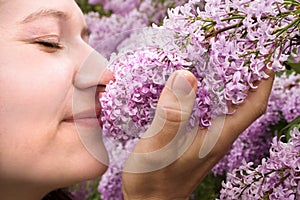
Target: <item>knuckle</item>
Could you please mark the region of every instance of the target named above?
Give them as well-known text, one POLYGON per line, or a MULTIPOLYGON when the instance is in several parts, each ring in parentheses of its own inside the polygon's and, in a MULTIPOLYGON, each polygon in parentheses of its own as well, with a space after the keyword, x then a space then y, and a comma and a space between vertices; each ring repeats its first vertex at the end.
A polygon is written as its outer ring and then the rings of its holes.
POLYGON ((185 121, 190 118, 189 117, 190 113, 184 112, 180 107, 168 106, 160 106, 156 111, 156 115, 157 115, 162 119, 166 120, 167 123, 179 123, 183 121, 185 121))

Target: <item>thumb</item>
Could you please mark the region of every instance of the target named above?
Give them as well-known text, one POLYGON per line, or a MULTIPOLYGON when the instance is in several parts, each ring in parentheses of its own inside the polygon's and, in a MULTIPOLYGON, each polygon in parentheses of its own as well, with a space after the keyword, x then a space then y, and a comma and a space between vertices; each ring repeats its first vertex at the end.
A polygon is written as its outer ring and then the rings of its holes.
POLYGON ((178 70, 171 75, 168 80, 160 96, 156 110, 154 118, 148 130, 143 134, 141 139, 139 143, 135 148, 135 152, 144 153, 153 151, 157 150, 161 148, 170 142, 174 137, 182 125, 187 123, 190 117, 193 108, 196 95, 197 84, 197 80, 191 72, 184 70, 178 70))
POLYGON ((197 86, 197 80, 191 72, 184 70, 178 70, 171 75, 166 84, 164 89, 161 94, 158 103, 155 117, 158 117, 174 124, 183 122, 188 120, 192 111, 196 95, 195 90, 196 92, 197 86))
POLYGON ((196 96, 195 93, 197 86, 196 78, 189 71, 180 70, 172 74, 168 80, 165 87, 162 92, 159 100, 154 119, 150 127, 141 138, 130 154, 124 165, 123 171, 133 173, 142 173, 154 171, 166 167, 178 159, 190 146, 197 132, 197 128, 191 132, 187 133, 186 125, 188 121, 193 108, 194 102, 196 96))

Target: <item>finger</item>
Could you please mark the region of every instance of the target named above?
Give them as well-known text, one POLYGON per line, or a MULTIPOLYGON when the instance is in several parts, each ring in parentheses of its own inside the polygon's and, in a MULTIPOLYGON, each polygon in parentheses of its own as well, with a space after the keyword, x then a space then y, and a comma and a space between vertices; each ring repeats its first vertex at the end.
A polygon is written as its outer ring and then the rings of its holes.
POLYGON ((267 105, 269 96, 271 91, 274 78, 274 72, 268 72, 270 78, 262 80, 258 83, 258 87, 256 90, 248 92, 248 96, 242 104, 238 106, 235 113, 224 116, 220 116, 212 121, 212 126, 208 129, 201 129, 197 135, 191 147, 187 153, 190 156, 194 157, 198 154, 200 159, 199 162, 202 162, 200 158, 207 158, 211 161, 207 162, 203 167, 208 169, 216 163, 227 153, 230 148, 232 144, 236 139, 245 129, 251 125, 251 123, 264 113, 267 105))
POLYGON ((236 138, 260 116, 265 113, 268 104, 268 100, 272 87, 275 75, 275 73, 268 70, 266 72, 269 76, 269 78, 261 80, 258 84, 256 89, 248 92, 248 96, 242 104, 238 106, 237 112, 232 115, 226 115, 226 122, 223 129, 224 139, 229 140, 228 142, 233 143, 236 138))
POLYGON ((188 149, 197 133, 197 130, 187 134, 187 128, 186 126, 190 116, 195 100, 195 93, 197 82, 194 76, 189 72, 180 70, 174 73, 168 80, 164 89, 161 94, 156 111, 154 119, 149 128, 136 145, 126 161, 123 170, 124 172, 137 173, 145 173, 161 169, 169 165, 175 161, 188 149))
POLYGON ((182 124, 188 122, 194 104, 195 98, 195 92, 197 88, 197 81, 193 74, 187 71, 183 70, 178 70, 170 76, 163 90, 159 99, 154 119, 149 129, 143 134, 141 139, 139 143, 135 149, 135 152, 150 152, 161 148, 170 142, 174 137, 182 124))

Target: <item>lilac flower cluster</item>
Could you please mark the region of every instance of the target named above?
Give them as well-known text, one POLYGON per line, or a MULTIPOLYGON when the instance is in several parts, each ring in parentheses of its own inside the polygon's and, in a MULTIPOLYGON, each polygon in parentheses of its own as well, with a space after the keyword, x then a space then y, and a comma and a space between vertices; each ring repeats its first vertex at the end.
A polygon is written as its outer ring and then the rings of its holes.
MULTIPOLYGON (((104 113, 104 132, 119 141, 123 142, 137 136, 137 132, 132 130, 136 127, 142 127, 147 128, 147 124, 151 121, 159 94, 167 78, 172 71, 183 68, 192 71, 198 79, 198 91, 192 119, 198 119, 202 127, 210 127, 210 120, 227 111, 220 104, 226 100, 234 104, 241 104, 247 96, 246 90, 255 89, 254 82, 267 77, 264 71, 266 67, 275 71, 283 70, 283 62, 288 58, 283 50, 290 44, 280 34, 276 37, 273 33, 277 30, 283 30, 287 33, 293 32, 294 28, 288 24, 293 22, 290 15, 280 20, 276 20, 285 7, 280 0, 267 3, 263 1, 254 1, 238 5, 231 1, 212 1, 206 2, 204 11, 199 10, 197 6, 200 1, 193 1, 168 11, 169 17, 164 20, 163 28, 175 32, 174 38, 163 48, 156 47, 146 49, 145 51, 133 50, 124 56, 119 56, 119 60, 111 64, 116 76, 116 81, 112 83, 102 101, 104 113), (250 26, 248 16, 252 16, 258 5, 264 6, 264 10, 255 17, 256 23, 252 22, 250 26), (218 8, 217 13, 211 12, 212 7, 218 8), (163 80, 157 85, 156 78, 163 80), (209 25, 211 32, 206 30, 209 25), (225 87, 215 88, 216 85, 225 87), (212 110, 219 111, 212 114, 212 110), (232 10, 228 15, 228 9, 232 10), (130 131, 128 127, 133 127, 130 131)), ((161 41, 161 35, 157 35, 150 38, 154 40, 161 41)), ((132 37, 131 42, 136 43, 137 38, 132 37)))
MULTIPOLYGON (((127 145, 134 139, 138 139, 140 135, 149 127, 154 115, 159 96, 168 78, 175 70, 184 69, 189 69, 192 63, 187 59, 186 54, 180 52, 177 46, 170 41, 170 37, 174 39, 174 33, 163 29, 154 31, 152 29, 148 29, 139 34, 135 34, 125 42, 133 45, 125 45, 125 50, 120 50, 121 53, 112 57, 109 67, 114 72, 115 78, 115 82, 111 84, 107 85, 106 92, 101 99, 103 114, 103 135, 109 138, 113 138, 110 145, 115 144, 115 149, 121 144, 123 151, 116 154, 110 155, 111 163, 108 172, 102 178, 99 188, 103 199, 118 194, 112 190, 107 190, 108 187, 121 191, 121 180, 122 164, 124 163, 128 150, 132 145, 127 145), (140 48, 136 49, 138 43, 140 48), (146 36, 143 41, 142 36, 146 36), (113 163, 119 163, 115 166, 113 163), (145 44, 144 48, 141 44, 145 44)), ((219 104, 223 105, 218 100, 214 105, 212 97, 218 98, 217 94, 213 95, 209 91, 207 86, 214 85, 208 81, 213 80, 207 75, 206 81, 204 79, 204 70, 212 71, 209 75, 214 75, 214 66, 209 69, 205 67, 197 69, 203 76, 201 79, 200 74, 196 74, 198 78, 198 83, 199 89, 197 93, 193 116, 190 121, 191 125, 195 126, 196 118, 199 118, 202 127, 209 125, 211 116, 224 113, 220 108, 219 104)), ((121 199, 117 196, 116 199, 121 199)))
POLYGON ((103 0, 89 0, 89 3, 94 5, 97 4, 101 4, 105 10, 113 11, 111 12, 118 15, 124 16, 131 12, 132 10, 136 9, 141 13, 143 13, 147 15, 150 23, 153 22, 157 23, 164 18, 166 13, 165 13, 167 8, 175 7, 187 2, 187 0, 180 0, 176 1, 168 0, 161 1, 149 0, 109 0, 111 1, 103 0))
POLYGON ((88 2, 93 5, 100 4, 102 5, 105 10, 109 10, 113 12, 115 14, 121 15, 125 15, 134 9, 138 7, 138 6, 141 2, 141 0, 103 0, 89 0, 88 2))
POLYGON ((110 163, 110 165, 108 169, 105 174, 101 177, 101 180, 98 186, 98 191, 99 191, 101 195, 101 199, 106 200, 121 200, 123 199, 122 188, 122 169, 124 162, 128 156, 130 152, 130 151, 134 146, 136 144, 137 140, 132 140, 128 142, 127 142, 125 146, 121 144, 116 144, 112 142, 106 141, 106 147, 108 151, 110 158, 113 158, 110 163))
POLYGON ((262 160, 262 164, 255 168, 251 162, 245 163, 237 169, 234 169, 232 173, 228 173, 226 182, 221 183, 223 187, 221 191, 220 199, 247 199, 251 200, 268 199, 300 199, 300 136, 299 127, 295 128, 290 133, 291 138, 289 139, 287 143, 281 141, 281 138, 274 137, 270 150, 270 157, 262 160))
POLYGON ((295 10, 288 11, 282 0, 262 1, 225 1, 219 0, 211 1, 207 1, 202 12, 196 5, 199 1, 195 0, 183 6, 172 9, 168 12, 169 18, 164 21, 164 27, 176 30, 178 35, 182 36, 178 42, 182 42, 182 38, 186 38, 194 42, 193 49, 191 57, 198 56, 197 51, 199 46, 205 45, 209 49, 210 61, 211 65, 218 65, 227 85, 225 93, 226 99, 231 101, 235 104, 241 103, 246 97, 243 91, 254 87, 253 82, 267 76, 262 70, 266 67, 275 71, 279 71, 283 69, 283 63, 291 52, 298 44, 292 47, 290 41, 296 39, 299 34, 292 25, 294 23, 299 23, 300 19, 296 17, 295 10), (281 12, 286 12, 288 16, 280 17, 281 12), (284 32, 287 36, 281 36, 284 32))
POLYGON ((260 164, 262 158, 266 157, 268 154, 268 150, 271 144, 273 134, 270 127, 275 125, 282 121, 290 122, 293 119, 300 116, 300 87, 300 75, 293 73, 289 75, 284 74, 280 77, 276 77, 269 99, 268 106, 265 114, 258 119, 241 134, 233 144, 231 149, 228 153, 213 169, 214 175, 220 175, 227 172, 230 172, 242 165, 244 161, 249 162, 253 162, 254 167, 260 164))
POLYGON ((166 11, 169 7, 174 6, 180 5, 186 2, 188 0, 173 1, 169 0, 165 1, 142 0, 131 0, 127 1, 121 0, 114 0, 110 1, 104 0, 90 0, 89 3, 94 4, 102 4, 105 10, 110 10, 113 12, 110 17, 100 16, 99 17, 99 13, 91 12, 86 15, 86 19, 90 32, 90 38, 89 42, 91 46, 108 58, 112 52, 115 52, 117 47, 122 41, 130 36, 135 31, 149 26, 152 22, 158 23, 164 18, 166 11))
POLYGON ((103 134, 106 136, 113 137, 117 141, 126 143, 129 140, 136 138, 147 129, 154 116, 156 106, 159 96, 168 77, 177 69, 183 69, 182 63, 188 63, 175 54, 163 52, 160 54, 157 53, 157 49, 149 49, 137 51, 133 53, 127 53, 116 60, 111 66, 114 66, 114 73, 116 81, 112 84, 108 85, 106 94, 102 97, 101 102, 103 111, 103 120, 105 121, 103 125, 103 134), (178 66, 173 64, 178 61, 178 66))
POLYGON ((91 194, 92 190, 91 185, 92 184, 87 181, 83 182, 74 186, 74 187, 70 189, 72 197, 73 200, 79 200, 88 199, 90 194, 91 194))
POLYGON ((89 42, 91 46, 108 59, 111 53, 116 51, 117 46, 132 33, 132 30, 144 28, 144 27, 148 26, 148 21, 146 17, 142 14, 134 10, 124 16, 113 14, 109 17, 104 17, 100 18, 98 13, 91 12, 86 15, 85 18, 90 31, 90 35, 89 42))
POLYGON ((287 94, 287 101, 283 104, 282 105, 282 113, 285 119, 289 122, 291 121, 300 115, 300 87, 299 83, 294 83, 293 85, 289 85, 290 88, 287 94))
MULTIPOLYGON (((284 69, 283 63, 287 60, 288 55, 299 50, 298 43, 289 43, 299 36, 296 27, 300 20, 296 8, 281 0, 256 0, 252 1, 222 0, 204 1, 198 0, 191 0, 182 6, 178 6, 168 11, 168 17, 164 19, 162 26, 155 26, 143 34, 151 36, 142 41, 139 33, 127 30, 138 29, 149 25, 151 14, 142 11, 150 11, 144 3, 127 13, 112 14, 109 18, 102 18, 92 13, 87 16, 87 21, 92 33, 91 38, 91 44, 99 51, 108 57, 116 50, 120 52, 110 58, 110 68, 114 71, 116 81, 107 86, 107 92, 103 95, 101 102, 103 109, 103 132, 106 137, 111 138, 121 152, 111 155, 112 164, 100 182, 99 190, 102 194, 102 199, 120 199, 122 165, 126 157, 128 143, 138 138, 147 128, 152 120, 159 95, 167 79, 175 70, 182 69, 190 70, 196 77, 198 81, 198 91, 190 123, 192 126, 197 121, 201 127, 209 127, 212 119, 221 114, 227 113, 226 103, 240 105, 247 97, 247 90, 256 88, 255 82, 268 77, 263 70, 267 68, 277 72, 284 69), (151 30, 163 30, 166 34, 152 34, 151 30), (114 34, 121 33, 114 38, 114 34)), ((276 123, 279 119, 277 110, 270 110, 270 116, 263 118, 256 124, 257 128, 248 129, 245 134, 238 139, 240 143, 235 143, 236 152, 232 151, 232 155, 227 155, 227 159, 233 159, 229 170, 241 164, 241 158, 245 157, 254 158, 259 151, 263 157, 266 151, 261 143, 270 143, 270 137, 266 137, 264 133, 268 132, 268 127, 272 122, 276 123), (256 147, 243 151, 252 145, 256 147), (238 152, 247 152, 239 156, 238 152), (261 127, 267 132, 261 132, 261 127)), ((292 117, 297 110, 297 106, 284 115, 292 117)), ((279 104, 278 97, 274 94, 274 103, 279 104)), ((102 1, 103 4, 109 4, 109 1, 102 1)), ((294 96, 297 96, 295 88, 294 96)), ((142 1, 148 3, 153 1, 142 1)), ((294 105, 298 102, 296 98, 294 105)))

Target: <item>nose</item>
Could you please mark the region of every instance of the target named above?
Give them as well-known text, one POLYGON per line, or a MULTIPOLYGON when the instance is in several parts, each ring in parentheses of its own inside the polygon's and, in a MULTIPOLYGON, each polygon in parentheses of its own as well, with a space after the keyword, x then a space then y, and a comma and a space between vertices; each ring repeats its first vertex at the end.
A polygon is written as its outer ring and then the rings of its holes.
POLYGON ((100 79, 99 85, 105 85, 109 83, 111 81, 115 81, 115 78, 112 72, 113 71, 111 71, 106 68, 104 72, 103 73, 103 74, 100 79))
POLYGON ((80 67, 77 64, 74 74, 73 86, 74 86, 73 94, 72 99, 72 110, 73 116, 79 114, 76 116, 84 116, 81 123, 75 123, 77 132, 78 135, 82 144, 89 153, 93 157, 101 163, 108 165, 108 160, 107 153, 104 146, 102 138, 102 131, 101 124, 99 120, 101 113, 101 107, 99 99, 97 97, 99 92, 98 89, 104 86, 112 80, 113 80, 113 75, 107 68, 108 61, 100 54, 86 45, 87 48, 81 49, 80 53, 76 50, 77 61, 83 63, 80 67))
POLYGON ((92 51, 86 58, 82 65, 78 70, 76 74, 74 82, 74 86, 78 89, 85 89, 97 86, 104 86, 110 82, 110 81, 114 81, 114 77, 112 72, 109 70, 107 68, 108 61, 100 54, 96 51, 92 51))

